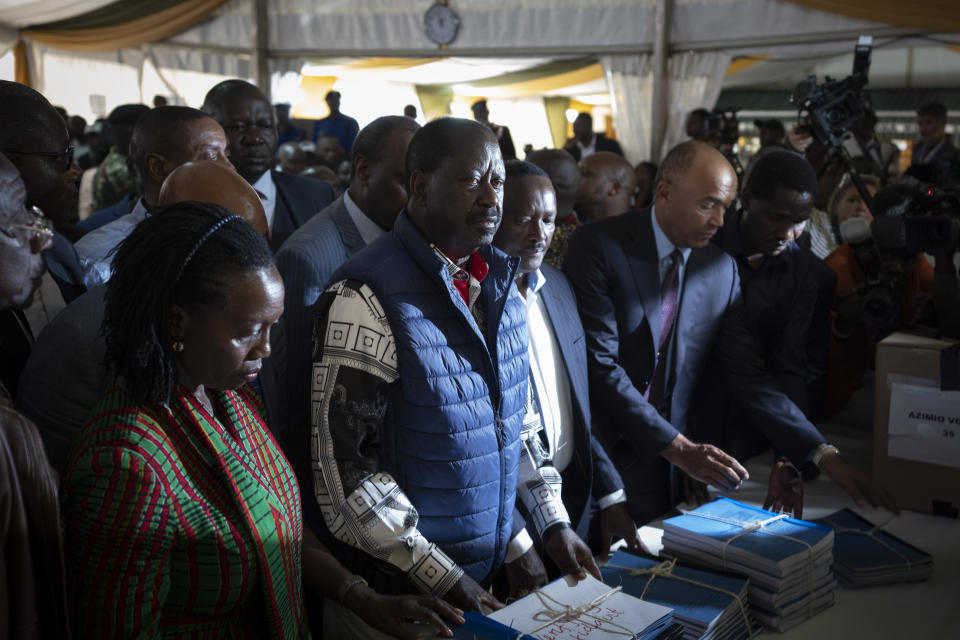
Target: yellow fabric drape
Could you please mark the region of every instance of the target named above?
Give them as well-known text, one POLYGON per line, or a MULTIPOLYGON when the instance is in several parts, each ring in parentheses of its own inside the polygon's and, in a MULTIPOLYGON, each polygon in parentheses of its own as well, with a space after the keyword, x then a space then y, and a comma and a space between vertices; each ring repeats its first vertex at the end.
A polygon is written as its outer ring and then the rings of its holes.
POLYGON ((429 121, 438 118, 450 115, 451 111, 450 108, 453 98, 453 91, 449 87, 437 85, 415 85, 415 89, 418 96, 424 117, 429 121))
POLYGON ((914 0, 907 2, 903 0, 787 0, 793 3, 809 8, 859 19, 899 26, 925 29, 937 32, 960 32, 960 13, 957 9, 957 0, 914 0))
POLYGON ((18 40, 13 49, 14 63, 14 80, 19 83, 28 86, 32 86, 32 84, 29 67, 29 61, 27 55, 27 50, 23 40, 18 40))
POLYGON ((318 76, 302 75, 300 78, 299 87, 303 93, 303 98, 292 106, 291 116, 296 118, 309 119, 317 119, 324 118, 330 115, 329 108, 325 101, 326 94, 333 88, 337 78, 333 76, 318 76))
POLYGON ((555 148, 563 148, 567 140, 567 131, 568 123, 566 117, 566 111, 569 107, 570 103, 569 99, 565 97, 544 97, 543 101, 549 128, 555 148))
POLYGON ((147 43, 166 39, 182 32, 194 26, 206 18, 228 0, 186 0, 181 3, 143 18, 108 27, 72 30, 25 30, 20 33, 36 42, 63 50, 92 52, 101 51, 111 51, 128 48, 135 48, 147 43))
POLYGON ((746 69, 767 58, 767 55, 755 55, 751 56, 746 56, 737 58, 731 61, 725 76, 729 76, 746 69))

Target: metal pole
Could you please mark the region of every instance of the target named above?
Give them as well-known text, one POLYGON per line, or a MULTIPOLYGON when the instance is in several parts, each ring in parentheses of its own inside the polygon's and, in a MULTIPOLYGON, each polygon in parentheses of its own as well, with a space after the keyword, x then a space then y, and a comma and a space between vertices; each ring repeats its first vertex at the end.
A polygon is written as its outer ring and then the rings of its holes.
POLYGON ((251 10, 253 41, 252 56, 253 70, 255 83, 269 100, 270 96, 270 79, 268 63, 269 38, 267 0, 251 0, 251 10))
POLYGON ((654 19, 654 43, 652 63, 652 89, 653 99, 651 107, 651 146, 649 156, 654 162, 659 162, 661 154, 668 119, 667 104, 668 81, 667 70, 669 47, 669 17, 671 0, 657 0, 654 19))

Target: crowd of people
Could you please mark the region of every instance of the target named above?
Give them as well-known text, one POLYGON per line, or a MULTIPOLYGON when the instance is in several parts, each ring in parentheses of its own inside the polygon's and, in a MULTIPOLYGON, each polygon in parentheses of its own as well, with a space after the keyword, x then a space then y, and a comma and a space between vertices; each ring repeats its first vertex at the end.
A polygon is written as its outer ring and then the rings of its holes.
MULTIPOLYGON (((812 137, 767 123, 766 147, 748 164, 742 180, 693 113, 690 137, 659 161, 630 166, 617 141, 595 132, 589 113, 579 114, 565 148, 532 150, 519 161, 508 127, 492 124, 484 100, 474 105, 474 119, 440 118, 419 126, 411 109, 364 125, 340 112, 340 94, 328 93, 329 113, 308 136, 249 82, 230 79, 211 88, 201 107, 121 105, 94 131, 60 112, 32 88, 0 80, 0 595, 0 635, 19 638, 118 637, 369 638, 448 636, 467 611, 490 612, 564 574, 599 577, 597 561, 617 538, 642 551, 638 528, 681 503, 707 500, 707 486, 732 491, 748 479, 745 460, 772 447, 775 457, 765 506, 802 515, 802 479, 822 472, 862 505, 898 509, 885 489, 848 463, 813 423, 841 407, 859 384, 881 332, 862 312, 866 274, 859 245, 843 234, 845 221, 890 215, 923 184, 952 179, 957 164, 942 106, 922 106, 911 187, 874 133, 875 115, 853 130, 872 203, 812 137)), ((879 248, 897 307, 892 328, 926 323, 947 332, 960 330, 958 283, 953 257, 879 248)))

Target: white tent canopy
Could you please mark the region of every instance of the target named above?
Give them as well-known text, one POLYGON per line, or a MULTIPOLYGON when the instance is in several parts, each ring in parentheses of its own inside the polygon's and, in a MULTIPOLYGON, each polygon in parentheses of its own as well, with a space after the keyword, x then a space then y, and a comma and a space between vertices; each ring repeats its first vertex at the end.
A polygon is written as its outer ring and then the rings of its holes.
MULTIPOLYGON (((808 73, 846 75, 850 63, 839 57, 850 52, 857 34, 872 34, 875 38, 873 86, 956 84, 958 73, 950 68, 952 52, 944 49, 946 44, 960 44, 960 35, 930 33, 811 10, 784 0, 568 0, 487 0, 481 3, 451 2, 461 21, 457 39, 443 51, 429 41, 424 31, 423 16, 430 3, 425 0, 265 0, 266 47, 256 50, 257 0, 231 0, 203 23, 164 42, 106 54, 64 53, 33 44, 29 51, 34 86, 63 104, 79 88, 48 77, 48 61, 85 60, 119 74, 121 66, 131 69, 139 81, 158 82, 190 104, 198 103, 191 73, 211 74, 207 80, 231 76, 255 78, 260 55, 273 76, 299 71, 304 63, 315 58, 376 56, 530 58, 531 66, 539 59, 572 56, 596 56, 603 61, 613 105, 615 124, 632 159, 655 157, 682 135, 682 116, 693 107, 713 104, 722 86, 790 86, 808 73), (656 131, 652 114, 656 68, 653 52, 661 32, 672 60, 665 70, 669 109, 665 132, 656 131), (730 60, 743 55, 765 55, 764 61, 727 78, 730 60), (656 30, 657 7, 668 4, 669 29, 656 30), (651 152, 651 139, 664 142, 651 152)), ((12 10, 0 16, 0 52, 13 44, 18 26, 76 15, 105 4, 105 0, 14 0, 12 10)))

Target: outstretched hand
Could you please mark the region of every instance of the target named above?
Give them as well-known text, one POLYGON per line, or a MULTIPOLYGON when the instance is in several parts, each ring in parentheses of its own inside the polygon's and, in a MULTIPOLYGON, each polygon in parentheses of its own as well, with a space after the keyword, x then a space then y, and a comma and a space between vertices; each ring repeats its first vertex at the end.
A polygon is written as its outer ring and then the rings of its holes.
POLYGON ((891 494, 883 487, 867 476, 850 465, 837 453, 824 455, 820 463, 820 468, 835 482, 845 489, 850 495, 858 506, 862 508, 869 506, 885 508, 890 511, 899 514, 900 510, 891 494))
POLYGON ((724 491, 730 491, 739 488, 743 481, 749 479, 749 473, 737 460, 717 447, 709 444, 700 444, 692 442, 682 434, 678 434, 670 444, 661 452, 662 456, 694 479, 724 491))

